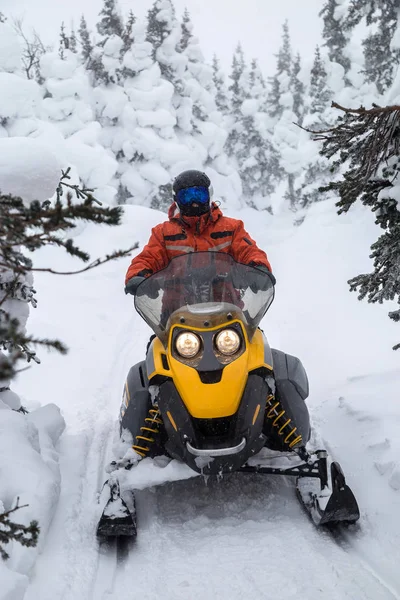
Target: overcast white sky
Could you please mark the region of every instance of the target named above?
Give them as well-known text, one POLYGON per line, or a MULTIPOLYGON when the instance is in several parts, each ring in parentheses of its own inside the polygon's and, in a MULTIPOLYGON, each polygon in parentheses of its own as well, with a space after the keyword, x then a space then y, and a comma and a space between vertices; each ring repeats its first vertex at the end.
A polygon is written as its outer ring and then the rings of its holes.
MULTIPOLYGON (((257 57, 266 75, 273 74, 275 67, 275 59, 274 55, 279 47, 281 38, 281 25, 288 17, 292 36, 293 49, 300 51, 304 58, 313 56, 315 45, 320 42, 321 24, 318 14, 323 4, 323 0, 173 0, 179 15, 187 5, 195 28, 195 33, 200 39, 204 54, 210 59, 215 51, 226 68, 230 65, 233 50, 240 39, 248 59, 257 57)), ((11 0, 0 0, 0 9, 7 16, 24 16, 26 24, 35 27, 48 44, 58 40, 59 27, 63 19, 67 25, 73 18, 77 25, 83 11, 90 26, 94 27, 97 16, 103 4, 102 0, 11 0)), ((145 15, 154 0, 118 0, 123 13, 128 13, 131 8, 138 17, 145 15)))

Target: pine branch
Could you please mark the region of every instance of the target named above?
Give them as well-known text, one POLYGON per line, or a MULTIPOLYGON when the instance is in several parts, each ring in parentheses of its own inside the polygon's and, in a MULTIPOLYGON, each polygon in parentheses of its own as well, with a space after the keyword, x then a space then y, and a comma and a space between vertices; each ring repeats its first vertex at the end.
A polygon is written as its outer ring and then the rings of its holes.
POLYGON ((3 560, 7 560, 10 556, 3 547, 12 541, 15 541, 26 547, 36 547, 40 531, 37 521, 31 521, 30 525, 27 526, 13 522, 9 517, 17 511, 28 506, 28 505, 19 506, 19 498, 17 498, 17 502, 15 507, 1 514, 0 515, 0 555, 3 560))
MULTIPOLYGON (((339 213, 347 212, 358 199, 374 213, 376 223, 385 231, 371 247, 374 269, 372 273, 359 275, 349 280, 350 290, 358 292, 358 298, 373 303, 382 303, 387 300, 400 302, 400 217, 398 188, 394 189, 400 170, 400 105, 382 107, 375 105, 370 110, 363 107, 356 109, 346 108, 333 101, 332 106, 344 113, 339 118, 336 126, 328 130, 311 133, 324 142, 320 154, 332 160, 334 170, 341 166, 346 169, 341 179, 330 183, 320 190, 337 192, 340 198, 336 205, 339 213), (394 198, 390 192, 392 188, 394 198)), ((400 311, 393 311, 388 315, 396 322, 400 321, 400 311)), ((400 344, 394 348, 400 348, 400 344)))
MULTIPOLYGON (((99 257, 90 261, 90 255, 79 247, 75 242, 65 235, 81 221, 113 226, 120 224, 123 211, 122 207, 105 207, 93 197, 93 189, 83 188, 70 183, 70 169, 63 172, 56 194, 55 203, 34 201, 27 205, 21 198, 0 194, 0 307, 10 306, 8 301, 14 299, 30 303, 36 307, 35 289, 26 282, 26 277, 32 272, 45 272, 58 275, 71 275, 91 270, 118 258, 125 257, 138 247, 137 243, 125 250, 118 249, 104 257, 99 257), (68 271, 59 271, 49 266, 35 267, 30 258, 24 255, 24 251, 34 252, 46 246, 55 246, 63 249, 69 254, 88 264, 84 268, 68 271)), ((58 340, 41 339, 26 335, 19 321, 0 308, 0 347, 7 351, 7 356, 0 354, 0 379, 13 377, 17 371, 16 364, 22 357, 28 361, 40 362, 31 346, 42 346, 66 354, 66 347, 58 340)))

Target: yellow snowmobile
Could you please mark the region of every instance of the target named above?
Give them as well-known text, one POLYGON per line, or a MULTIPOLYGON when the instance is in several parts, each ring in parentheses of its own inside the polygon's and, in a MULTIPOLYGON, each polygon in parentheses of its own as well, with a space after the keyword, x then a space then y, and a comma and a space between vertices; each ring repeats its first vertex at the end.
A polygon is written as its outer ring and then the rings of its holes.
MULTIPOLYGON (((131 433, 134 451, 142 458, 163 455, 182 461, 195 471, 204 475, 220 475, 235 471, 295 476, 299 498, 317 525, 355 522, 359 517, 359 508, 338 463, 332 462, 329 469, 326 450, 308 451, 306 445, 310 437, 309 415, 305 402, 309 391, 307 375, 299 359, 271 348, 265 336, 258 326, 274 299, 275 277, 255 267, 237 263, 230 255, 216 252, 188 253, 173 259, 167 268, 149 277, 139 285, 135 298, 136 310, 154 331, 155 335, 148 347, 146 359, 131 368, 125 385, 120 414, 120 431, 131 433), (294 456, 294 464, 285 469, 257 463, 257 456, 264 447, 294 456)), ((100 537, 136 535, 136 513, 132 494, 127 500, 121 495, 117 475, 113 474, 109 481, 111 495, 96 530, 100 537)))

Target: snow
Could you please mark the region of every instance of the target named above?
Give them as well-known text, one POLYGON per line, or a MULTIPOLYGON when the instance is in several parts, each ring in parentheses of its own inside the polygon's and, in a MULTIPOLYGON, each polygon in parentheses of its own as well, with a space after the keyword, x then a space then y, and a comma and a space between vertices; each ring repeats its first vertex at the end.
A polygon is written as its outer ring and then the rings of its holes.
POLYGON ((55 448, 59 438, 66 426, 58 408, 54 404, 41 407, 26 416, 9 409, 2 410, 0 422, 0 454, 1 458, 0 481, 0 503, 6 511, 15 506, 18 498, 21 507, 15 514, 15 522, 27 525, 33 520, 38 520, 41 532, 38 548, 26 548, 18 544, 5 547, 11 557, 5 562, 0 561, 0 578, 2 583, 0 597, 9 600, 18 600, 23 598, 39 551, 43 548, 48 530, 57 506, 60 489, 60 471, 58 461, 58 453, 55 448))
POLYGON ((0 23, 0 72, 3 71, 11 73, 19 70, 21 65, 22 45, 16 34, 8 24, 4 23, 0 23))
POLYGON ((3 194, 12 194, 20 197, 27 203, 34 200, 44 201, 54 195, 61 176, 61 164, 49 147, 31 138, 14 137, 0 139, 0 189, 3 194))
POLYGON ((26 80, 19 76, 12 73, 0 72, 0 87, 1 91, 0 100, 0 117, 3 119, 10 119, 18 116, 22 118, 35 116, 40 104, 42 97, 41 91, 39 85, 35 82, 31 80, 26 80))

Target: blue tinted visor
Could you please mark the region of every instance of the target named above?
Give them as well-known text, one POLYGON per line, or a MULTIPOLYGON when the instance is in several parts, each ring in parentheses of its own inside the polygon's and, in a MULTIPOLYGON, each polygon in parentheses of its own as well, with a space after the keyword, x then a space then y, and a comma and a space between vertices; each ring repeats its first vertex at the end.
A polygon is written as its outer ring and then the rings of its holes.
POLYGON ((177 202, 182 205, 189 205, 193 203, 197 203, 201 205, 207 204, 210 199, 209 191, 207 187, 199 186, 194 186, 179 190, 176 194, 177 202))

